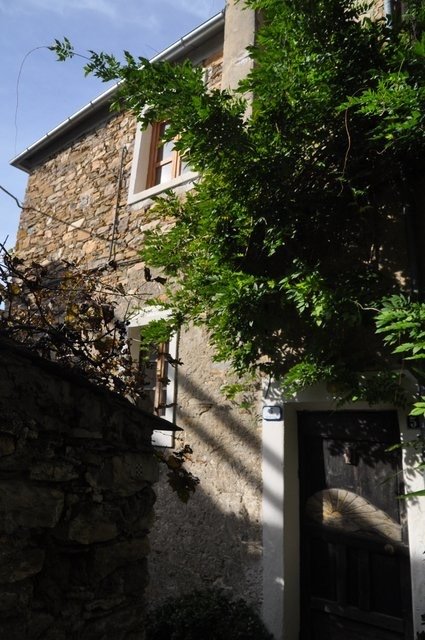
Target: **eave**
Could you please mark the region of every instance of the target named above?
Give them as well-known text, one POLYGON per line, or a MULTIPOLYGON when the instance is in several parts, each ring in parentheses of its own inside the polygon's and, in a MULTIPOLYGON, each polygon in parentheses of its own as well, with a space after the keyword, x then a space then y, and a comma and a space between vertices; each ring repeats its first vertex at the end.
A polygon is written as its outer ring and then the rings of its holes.
MULTIPOLYGON (((47 158, 87 131, 95 127, 103 121, 113 117, 110 110, 110 105, 116 93, 120 83, 117 83, 68 118, 31 145, 10 161, 10 165, 29 173, 47 158)), ((186 57, 201 44, 211 40, 219 35, 224 29, 224 10, 198 27, 152 58, 150 62, 163 61, 176 61, 186 57)))

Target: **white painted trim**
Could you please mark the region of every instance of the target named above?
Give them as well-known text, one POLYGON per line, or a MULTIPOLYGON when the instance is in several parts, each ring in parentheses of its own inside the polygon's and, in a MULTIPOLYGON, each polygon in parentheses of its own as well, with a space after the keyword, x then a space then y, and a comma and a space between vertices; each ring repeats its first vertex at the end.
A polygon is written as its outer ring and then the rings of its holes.
POLYGON ((298 640, 300 611, 299 598, 299 509, 297 429, 291 427, 296 420, 296 412, 292 405, 284 402, 277 385, 271 382, 264 390, 263 405, 280 406, 282 410, 282 421, 263 420, 262 432, 263 436, 263 607, 262 616, 265 623, 275 640, 298 640), (285 522, 291 525, 285 527, 285 522))
MULTIPOLYGON (((407 519, 409 543, 412 593, 413 628, 415 639, 419 632, 424 630, 421 617, 425 612, 425 507, 425 497, 407 499, 407 519)), ((421 456, 419 454, 413 455, 410 449, 403 449, 403 457, 404 479, 406 492, 418 491, 425 488, 423 471, 416 470, 412 467, 419 465, 421 456)), ((399 411, 399 420, 401 441, 406 443, 417 438, 419 434, 416 430, 407 428, 407 414, 399 411)))
POLYGON ((158 306, 153 305, 149 305, 149 306, 139 309, 135 313, 130 316, 129 321, 128 328, 139 327, 147 324, 152 321, 157 320, 165 319, 170 316, 170 312, 163 308, 158 306))
MULTIPOLYGON (((299 496, 297 411, 342 410, 375 411, 395 410, 394 406, 389 404, 370 405, 359 402, 338 407, 333 397, 323 384, 303 391, 289 401, 281 398, 277 384, 267 385, 267 394, 263 399, 263 405, 278 405, 282 407, 282 421, 263 421, 263 619, 276 640, 298 640, 300 627, 299 538, 299 496)), ((414 637, 422 630, 421 615, 425 613, 425 498, 407 500, 407 512, 412 588, 414 637)), ((404 478, 407 492, 424 488, 424 478, 422 472, 412 470, 411 452, 404 450, 403 455, 404 478)), ((407 428, 407 412, 398 411, 401 440, 405 442, 416 437, 416 432, 407 428)))
MULTIPOLYGON (((284 424, 282 415, 282 420, 269 420, 263 419, 262 434, 262 466, 263 488, 262 514, 263 528, 263 608, 262 617, 268 629, 273 635, 276 640, 281 640, 283 624, 284 565, 284 552, 283 537, 284 515, 284 424)), ((264 406, 281 406, 277 398, 271 399, 264 397, 264 406)))

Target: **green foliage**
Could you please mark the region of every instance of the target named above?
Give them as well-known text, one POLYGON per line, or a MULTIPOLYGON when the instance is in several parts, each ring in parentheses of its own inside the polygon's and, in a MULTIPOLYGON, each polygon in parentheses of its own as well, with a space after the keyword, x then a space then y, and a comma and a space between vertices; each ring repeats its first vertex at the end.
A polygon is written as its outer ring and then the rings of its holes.
POLYGON ((171 322, 166 319, 157 319, 159 320, 154 320, 144 326, 140 336, 141 342, 141 350, 145 350, 149 351, 152 345, 157 345, 166 342, 168 342, 175 330, 171 322))
MULTIPOLYGON (((218 358, 230 361, 238 374, 257 370, 284 379, 290 391, 325 379, 342 397, 398 400, 397 383, 389 371, 392 341, 381 342, 374 332, 373 310, 383 298, 405 292, 394 274, 405 266, 389 259, 393 247, 385 245, 387 225, 400 223, 411 192, 417 187, 418 161, 425 152, 424 119, 425 108, 424 21, 423 2, 411 0, 403 17, 395 16, 391 25, 384 19, 370 20, 366 5, 351 0, 245 0, 248 7, 263 11, 264 24, 250 53, 256 65, 240 86, 240 96, 205 88, 201 70, 186 62, 178 65, 132 57, 127 51, 123 65, 109 55, 92 53, 85 70, 105 80, 116 79, 122 81, 114 107, 132 110, 144 126, 159 120, 168 120, 167 139, 177 138, 176 146, 202 178, 183 200, 170 194, 158 199, 152 213, 159 225, 146 234, 142 257, 152 267, 161 268, 166 276, 170 327, 189 321, 206 326, 218 358), (245 117, 246 104, 242 96, 248 91, 254 95, 251 116, 245 117), (378 374, 360 376, 359 371, 374 371, 378 374)), ((54 47, 62 60, 69 44, 54 47)))
POLYGON ((73 57, 75 54, 73 47, 70 41, 67 37, 64 37, 62 41, 55 39, 55 44, 47 48, 55 52, 59 61, 64 61, 73 57))
MULTIPOLYGON (((410 364, 413 372, 421 384, 425 384, 425 371, 423 367, 423 360, 425 356, 425 303, 412 301, 404 295, 394 295, 384 301, 381 309, 376 318, 377 333, 382 333, 384 337, 384 342, 390 346, 394 354, 400 355, 406 363, 410 364)), ((421 397, 414 404, 411 415, 425 417, 425 397, 421 397)))
POLYGON ((146 627, 146 640, 272 640, 272 636, 267 631, 257 613, 242 599, 232 600, 219 590, 196 591, 174 599, 170 599, 148 616, 146 627))
MULTIPOLYGON (((425 378, 425 371, 423 367, 423 360, 425 356, 425 303, 412 301, 404 295, 394 295, 383 301, 382 307, 376 317, 377 333, 383 334, 385 343, 390 346, 394 354, 400 355, 404 359, 404 364, 408 363, 423 389, 425 378)), ((425 419, 425 396, 419 396, 413 404, 410 415, 425 419)), ((416 450, 423 460, 425 449, 424 434, 423 429, 420 437, 415 440, 409 442, 407 446, 416 450)), ((425 495, 425 489, 407 493, 400 497, 407 499, 425 495)), ((421 470, 425 469, 425 464, 421 464, 414 470, 421 470)))
POLYGON ((425 358, 425 304, 421 302, 413 302, 405 296, 401 295, 394 295, 389 298, 384 300, 380 311, 376 318, 377 333, 383 333, 385 342, 392 347, 394 354, 400 354, 406 360, 419 360, 425 358))
POLYGON ((260 383, 257 377, 253 375, 246 374, 238 377, 232 381, 231 375, 226 378, 230 381, 221 386, 220 390, 224 397, 240 409, 255 415, 258 407, 258 394, 260 383))
POLYGON ((108 268, 89 272, 80 270, 76 265, 66 262, 57 262, 46 266, 38 263, 26 261, 10 254, 0 244, 0 301, 5 307, 0 313, 0 335, 20 343, 43 357, 78 371, 94 383, 136 400, 142 395, 144 381, 139 368, 130 357, 127 333, 127 322, 115 316, 116 304, 110 301, 119 293, 119 288, 110 287, 104 280, 108 268))
POLYGON ((168 470, 167 477, 167 481, 169 485, 183 503, 187 503, 195 491, 197 486, 200 482, 199 478, 195 476, 184 467, 184 463, 189 459, 193 451, 189 445, 185 445, 182 449, 171 452, 167 450, 156 450, 156 456, 158 460, 167 466, 168 470))
POLYGON ((411 412, 411 415, 416 416, 425 416, 425 397, 422 397, 422 401, 419 401, 415 403, 414 407, 411 412))

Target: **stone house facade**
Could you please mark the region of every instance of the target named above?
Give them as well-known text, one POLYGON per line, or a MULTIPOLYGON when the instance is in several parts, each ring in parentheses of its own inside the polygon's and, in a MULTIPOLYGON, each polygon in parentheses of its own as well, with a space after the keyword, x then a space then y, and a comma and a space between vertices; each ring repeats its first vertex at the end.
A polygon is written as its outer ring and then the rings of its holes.
MULTIPOLYGON (((302 425, 304 414, 313 415, 320 426, 324 415, 337 414, 345 426, 347 419, 361 424, 381 419, 397 420, 397 432, 404 441, 416 435, 406 427, 406 415, 387 405, 372 407, 358 404, 339 410, 330 391, 323 387, 310 389, 289 400, 282 398, 274 384, 252 389, 256 400, 254 411, 242 410, 223 398, 221 387, 229 382, 227 366, 214 362, 206 335, 198 328, 186 327, 169 348, 183 363, 168 385, 165 416, 184 430, 173 437, 157 432, 155 441, 159 446, 180 449, 189 444, 193 452, 186 458, 186 466, 201 482, 187 504, 180 503, 169 488, 164 470, 157 488, 156 521, 151 532, 150 581, 148 592, 151 604, 198 587, 218 586, 261 607, 263 618, 277 640, 296 640, 299 636, 308 578, 303 577, 305 534, 299 512, 304 490, 299 471, 307 465, 300 444, 311 427, 302 425)), ((29 173, 26 201, 19 228, 16 251, 32 260, 48 263, 63 259, 77 262, 83 268, 101 268, 113 262, 115 268, 103 271, 108 282, 123 285, 122 312, 132 309, 129 332, 136 352, 139 330, 155 314, 144 311, 144 301, 161 293, 161 285, 153 277, 147 281, 138 254, 146 230, 156 223, 148 216, 153 197, 164 188, 149 177, 149 152, 155 131, 140 132, 132 115, 109 112, 112 88, 18 156, 12 164, 29 173)), ((254 40, 258 16, 231 0, 224 11, 158 55, 157 59, 177 61, 186 57, 205 67, 207 83, 233 89, 251 66, 246 49, 254 40)), ((412 602, 402 606, 418 632, 425 593, 425 574, 421 555, 425 545, 425 537, 419 524, 423 515, 423 505, 410 503, 399 517, 404 527, 398 546, 410 559, 410 575, 406 578, 412 602), (408 528, 409 548, 405 543, 408 528)), ((352 638, 366 637, 363 625, 383 625, 383 638, 407 638, 410 631, 404 628, 401 616, 390 616, 384 606, 370 614, 371 603, 362 608, 357 601, 348 606, 352 638), (369 609, 368 620, 358 609, 369 609)), ((194 175, 184 172, 171 174, 165 185, 182 194, 190 187, 194 175)), ((324 431, 318 426, 313 438, 322 437, 322 449, 333 433, 346 432, 349 428, 328 424, 324 431)), ((380 552, 367 563, 381 562, 383 573, 398 575, 399 568, 380 552)), ((420 476, 405 474, 409 488, 421 486, 420 476)), ((392 512, 378 495, 381 513, 392 512)), ((322 506, 334 495, 319 493, 322 506)), ((157 170, 166 160, 155 158, 157 170)), ((368 591, 374 591, 371 576, 368 591)), ((357 557, 366 557, 356 548, 357 557)))
MULTIPOLYGON (((189 328, 180 334, 174 346, 183 365, 179 368, 175 406, 168 409, 170 419, 185 430, 173 438, 167 432, 160 442, 179 450, 188 444, 194 452, 186 461, 186 468, 199 478, 200 484, 187 504, 181 503, 169 487, 164 468, 157 490, 156 522, 151 531, 151 575, 148 598, 153 603, 189 589, 218 585, 246 598, 257 606, 261 603, 261 426, 256 412, 241 411, 223 399, 220 389, 228 380, 225 366, 213 362, 207 338, 200 329, 189 328)), ((145 322, 141 309, 145 300, 161 292, 161 284, 146 281, 138 254, 145 232, 153 223, 149 216, 153 193, 159 190, 136 187, 137 163, 144 159, 137 156, 145 143, 134 118, 127 113, 111 114, 109 110, 110 92, 58 129, 58 138, 48 137, 33 146, 16 164, 30 173, 26 198, 26 207, 20 222, 16 251, 30 260, 47 263, 63 260, 74 261, 83 268, 98 269, 113 261, 118 267, 106 270, 105 281, 126 287, 121 306, 124 313, 130 303, 135 313, 130 318, 130 331, 137 349, 139 326, 145 322)), ((222 13, 166 51, 158 58, 177 60, 188 55, 206 68, 207 81, 212 85, 220 84, 223 73, 224 14, 222 13)), ((177 190, 182 192, 190 186, 190 175, 175 180, 177 190)), ((226 74, 231 77, 231 65, 226 74)))

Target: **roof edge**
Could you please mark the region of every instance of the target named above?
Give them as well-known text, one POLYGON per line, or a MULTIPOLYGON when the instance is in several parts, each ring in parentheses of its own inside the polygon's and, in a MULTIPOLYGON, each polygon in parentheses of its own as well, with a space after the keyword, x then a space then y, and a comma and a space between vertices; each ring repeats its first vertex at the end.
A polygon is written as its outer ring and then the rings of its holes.
MULTIPOLYGON (((40 138, 10 161, 10 165, 29 173, 33 167, 32 157, 38 153, 44 150, 55 142, 60 140, 63 136, 82 123, 89 117, 93 117, 97 112, 103 113, 104 109, 111 101, 121 82, 119 82, 105 91, 40 138)), ((188 49, 194 48, 200 41, 213 36, 224 26, 225 8, 222 11, 203 23, 152 58, 149 62, 166 61, 172 61, 178 58, 188 49)))

